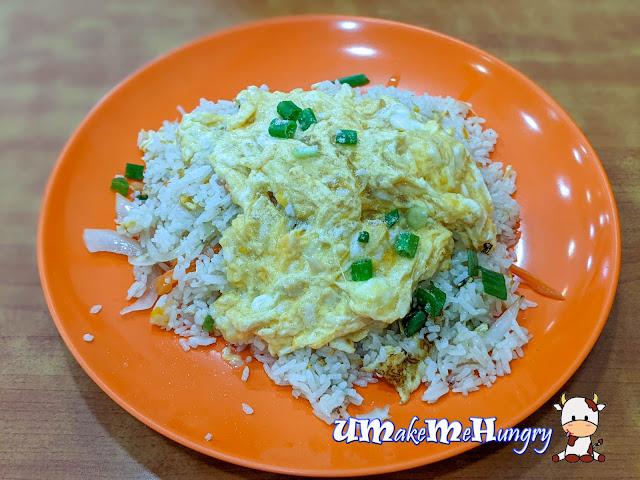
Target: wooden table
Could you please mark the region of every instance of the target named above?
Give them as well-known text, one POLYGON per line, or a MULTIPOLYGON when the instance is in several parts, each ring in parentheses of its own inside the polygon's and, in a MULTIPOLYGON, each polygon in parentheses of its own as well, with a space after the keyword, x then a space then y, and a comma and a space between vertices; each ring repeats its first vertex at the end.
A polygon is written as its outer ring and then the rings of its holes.
MULTIPOLYGON (((297 0, 273 2, 187 0, 183 2, 162 1, 4 0, 0 5, 0 145, 3 163, 0 178, 0 421, 0 477, 56 479, 117 478, 280 478, 276 475, 254 471, 206 457, 161 436, 122 410, 87 377, 62 342, 48 313, 39 282, 35 251, 37 218, 41 196, 50 171, 66 139, 95 102, 133 69, 187 40, 230 25, 277 15, 327 12, 381 17, 412 23, 453 35, 488 51, 518 68, 548 91, 567 110, 592 143, 607 171, 617 200, 622 226, 622 266, 617 296, 608 321, 591 354, 563 389, 575 394, 597 391, 608 405, 598 434, 605 438, 606 464, 551 464, 549 456, 515 455, 509 445, 486 445, 437 464, 395 474, 389 478, 554 477, 640 477, 640 381, 638 376, 640 288, 640 175, 637 161, 640 151, 640 2, 631 0, 585 1, 378 1, 302 2, 297 0)), ((520 426, 557 426, 557 414, 552 408, 553 399, 520 426)))

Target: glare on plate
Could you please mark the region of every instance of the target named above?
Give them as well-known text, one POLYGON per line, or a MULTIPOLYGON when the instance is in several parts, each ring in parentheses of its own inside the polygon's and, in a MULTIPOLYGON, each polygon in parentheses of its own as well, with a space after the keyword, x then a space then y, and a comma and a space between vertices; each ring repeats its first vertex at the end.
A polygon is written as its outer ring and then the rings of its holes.
POLYGON ((477 70, 483 73, 488 74, 488 69, 484 66, 480 64, 472 64, 473 67, 477 70))
POLYGON ((352 21, 343 21, 339 23, 340 28, 344 30, 354 30, 358 28, 359 26, 360 25, 356 22, 352 21))
POLYGON ((603 265, 601 271, 602 277, 606 278, 608 277, 610 272, 609 261, 610 260, 606 259, 603 261, 603 265))
POLYGON ((576 158, 577 163, 582 164, 582 158, 580 153, 576 148, 572 149, 575 160, 576 158))
POLYGON ((558 186, 560 193, 563 198, 569 198, 571 194, 571 191, 569 187, 565 182, 564 178, 559 178, 557 181, 558 186))
POLYGON ((376 54, 376 50, 369 47, 361 46, 352 46, 345 49, 349 52, 349 53, 360 56, 372 56, 376 54))
POLYGON ((532 129, 538 132, 540 132, 540 128, 537 122, 529 115, 523 112, 522 111, 522 116, 525 121, 531 128, 532 129))
POLYGON ((519 262, 523 262, 525 249, 524 248, 525 240, 524 233, 521 229, 521 236, 520 241, 516 244, 515 249, 516 258, 517 258, 519 262))

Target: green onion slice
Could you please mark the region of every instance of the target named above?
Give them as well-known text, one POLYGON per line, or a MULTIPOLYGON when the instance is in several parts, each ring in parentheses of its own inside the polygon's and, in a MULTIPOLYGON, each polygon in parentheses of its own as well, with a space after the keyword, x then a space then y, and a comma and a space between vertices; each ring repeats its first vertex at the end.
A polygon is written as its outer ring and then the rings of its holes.
POLYGON ((143 180, 144 166, 135 164, 127 163, 125 167, 125 177, 129 179, 136 180, 143 180))
POLYGON ((343 84, 347 84, 352 87, 361 86, 366 84, 370 81, 365 74, 357 74, 353 75, 344 77, 337 79, 339 83, 343 84))
POLYGON ((432 282, 429 291, 432 294, 436 301, 432 306, 430 314, 433 316, 439 315, 442 311, 446 302, 446 293, 441 290, 432 282))
POLYGON ((372 262, 371 259, 362 259, 353 263, 351 267, 351 273, 353 281, 365 281, 371 279, 373 276, 372 262))
POLYGON ((428 291, 421 288, 416 289, 415 295, 418 305, 424 308, 428 314, 435 317, 441 313, 446 302, 446 293, 442 291, 431 282, 431 286, 428 291))
POLYGON ((213 318, 209 313, 205 318, 202 326, 203 330, 209 333, 214 330, 213 329, 214 325, 214 320, 213 318))
POLYGON ((468 275, 473 277, 479 275, 479 268, 478 257, 476 252, 472 250, 467 250, 468 270, 468 275))
POLYGON ((370 235, 368 231, 361 231, 358 236, 357 241, 361 243, 368 243, 369 241, 370 235))
POLYGON ((318 155, 319 151, 318 144, 313 146, 299 147, 294 148, 293 152, 295 158, 301 158, 314 156, 318 155))
POLYGON ((277 106, 277 112, 283 119, 288 120, 297 120, 302 111, 294 102, 288 100, 279 102, 277 106))
POLYGON ((407 213, 407 221, 410 227, 415 230, 424 227, 427 223, 429 219, 429 215, 427 209, 423 207, 410 207, 407 213))
POLYGON ((313 124, 318 122, 313 111, 311 108, 305 108, 298 117, 298 121, 302 130, 305 131, 313 124))
POLYGON ((396 253, 403 257, 410 258, 414 258, 418 247, 420 237, 411 233, 403 232, 399 236, 396 242, 396 253))
POLYGON ((341 129, 337 131, 335 140, 337 144, 349 145, 353 145, 357 144, 357 133, 355 130, 341 129))
POLYGON ((295 121, 287 120, 276 118, 271 121, 268 131, 271 136, 279 138, 289 138, 293 137, 297 128, 297 125, 295 121))
POLYGON ((392 227, 396 224, 399 219, 399 213, 398 209, 394 209, 386 214, 385 217, 385 222, 388 228, 392 227))
POLYGON ((403 330, 406 336, 410 337, 414 335, 422 329, 426 323, 427 317, 424 311, 420 310, 412 312, 403 319, 402 324, 403 330))
POLYGON ((141 194, 137 196, 137 199, 142 200, 143 200, 143 201, 148 199, 148 195, 144 194, 141 194))
POLYGON ((119 193, 125 197, 128 195, 129 187, 128 181, 124 178, 120 177, 117 177, 111 180, 111 190, 115 191, 119 193))
POLYGON ((504 275, 481 267, 478 268, 482 273, 482 282, 485 293, 502 300, 507 300, 507 290, 504 275))

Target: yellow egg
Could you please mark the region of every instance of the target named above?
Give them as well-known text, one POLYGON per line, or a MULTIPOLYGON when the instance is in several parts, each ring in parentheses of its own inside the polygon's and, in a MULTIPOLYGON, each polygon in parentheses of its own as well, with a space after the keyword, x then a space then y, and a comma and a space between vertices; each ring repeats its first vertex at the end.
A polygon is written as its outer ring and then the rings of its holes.
MULTIPOLYGON (((186 160, 191 158, 203 142, 216 143, 210 162, 219 178, 224 181, 232 199, 243 211, 224 233, 220 242, 224 251, 242 254, 224 256, 230 286, 213 305, 217 327, 228 341, 239 344, 259 336, 273 354, 283 354, 307 346, 318 348, 327 345, 349 352, 374 326, 391 323, 407 314, 416 285, 447 265, 452 253, 454 233, 466 246, 480 249, 485 242, 496 242, 492 200, 471 154, 441 124, 438 118, 430 120, 391 97, 372 98, 356 97, 351 88, 343 87, 334 97, 319 91, 266 92, 252 87, 237 96, 242 107, 233 115, 219 115, 203 112, 184 115, 178 130, 186 160), (301 108, 312 108, 318 121, 303 132, 299 124, 293 138, 283 139, 268 135, 270 122, 277 117, 277 104, 287 99, 301 108), (400 256, 395 242, 403 231, 420 237, 414 257, 400 256), (351 265, 360 259, 372 259, 374 277, 363 282, 352 280, 351 265), (430 216, 423 228, 411 230, 404 216, 410 207, 422 207, 430 216), (349 146, 335 141, 338 130, 356 130, 358 143, 349 146), (294 149, 317 145, 319 154, 296 159, 294 149), (385 214, 398 208, 401 219, 390 229, 384 222, 385 214), (369 243, 361 243, 356 240, 361 231, 369 232, 369 243)), ((187 209, 191 199, 180 200, 187 209)))
POLYGON ((169 315, 166 314, 164 307, 155 307, 152 311, 150 317, 150 322, 155 325, 163 327, 166 327, 169 321, 169 315))

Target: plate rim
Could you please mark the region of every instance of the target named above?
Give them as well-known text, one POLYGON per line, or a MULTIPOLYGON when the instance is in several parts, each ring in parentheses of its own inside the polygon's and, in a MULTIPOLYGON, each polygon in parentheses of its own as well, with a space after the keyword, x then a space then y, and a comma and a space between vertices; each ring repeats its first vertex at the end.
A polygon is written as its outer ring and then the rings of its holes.
POLYGON ((608 320, 618 287, 621 259, 621 237, 619 213, 611 185, 601 160, 586 136, 563 107, 534 81, 511 65, 485 50, 452 36, 424 27, 403 22, 367 16, 328 14, 304 14, 273 17, 254 21, 249 21, 223 28, 195 38, 153 58, 144 63, 107 91, 85 115, 64 145, 49 175, 40 205, 37 230, 37 260, 39 276, 47 306, 59 334, 76 361, 97 386, 129 414, 159 433, 182 445, 205 455, 248 468, 271 472, 307 476, 326 476, 337 477, 389 473, 427 465, 467 452, 479 445, 475 443, 460 443, 445 451, 432 454, 426 463, 419 457, 414 460, 396 462, 384 467, 362 467, 346 470, 341 469, 323 470, 279 467, 255 460, 248 460, 207 448, 164 427, 133 407, 106 385, 89 366, 74 346, 61 321, 52 297, 44 264, 44 232, 45 216, 55 184, 54 180, 58 175, 65 157, 92 116, 117 92, 126 86, 130 81, 158 63, 180 54, 198 44, 208 42, 216 38, 258 27, 296 23, 300 21, 328 23, 343 21, 381 25, 417 31, 457 44, 487 58, 504 68, 529 86, 536 94, 550 103, 559 115, 561 121, 576 131, 594 155, 599 179, 605 187, 607 203, 612 206, 614 230, 612 280, 606 291, 602 314, 595 328, 570 365, 537 400, 529 404, 504 424, 511 428, 538 410, 573 376, 593 348, 608 320))

